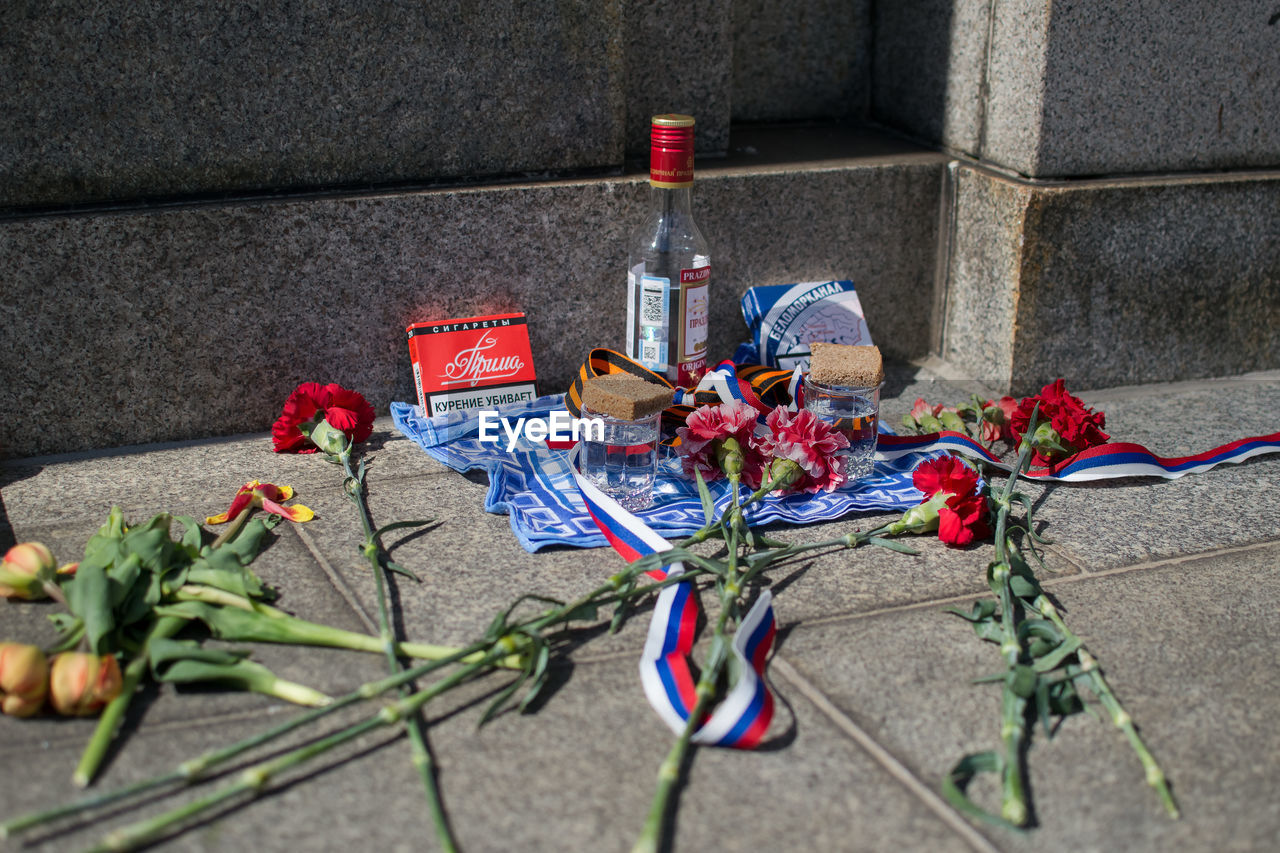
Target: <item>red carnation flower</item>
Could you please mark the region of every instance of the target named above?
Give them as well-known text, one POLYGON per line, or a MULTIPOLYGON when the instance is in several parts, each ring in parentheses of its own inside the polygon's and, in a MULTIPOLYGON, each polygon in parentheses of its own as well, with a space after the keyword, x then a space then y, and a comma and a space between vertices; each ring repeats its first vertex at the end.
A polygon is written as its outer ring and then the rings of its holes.
POLYGON ((330 426, 342 431, 353 445, 367 440, 372 431, 375 411, 362 395, 334 383, 322 386, 318 383, 301 383, 286 401, 282 413, 272 428, 273 444, 276 452, 314 453, 318 449, 301 430, 302 425, 315 420, 320 412, 330 426))
POLYGON ((722 466, 724 460, 726 439, 734 439, 741 456, 741 480, 753 489, 758 488, 761 482, 763 458, 752 442, 757 416, 756 410, 745 402, 734 401, 712 406, 701 406, 689 414, 685 425, 676 429, 680 442, 676 448, 686 476, 693 477, 696 470, 707 483, 717 479, 725 473, 722 466))
POLYGON ((986 495, 979 492, 979 477, 976 471, 955 456, 945 456, 924 461, 913 472, 913 485, 925 495, 925 504, 938 495, 944 495, 944 502, 938 506, 938 532, 940 540, 951 547, 963 547, 991 534, 989 502, 986 495))
POLYGON ((831 491, 839 487, 845 480, 845 458, 838 453, 848 447, 848 439, 829 424, 805 409, 793 412, 778 406, 765 419, 771 433, 757 440, 757 446, 766 459, 770 459, 768 475, 776 480, 781 476, 791 479, 778 489, 784 494, 803 492, 831 491))
POLYGON ((1086 407, 1081 400, 1066 392, 1063 379, 1059 379, 1043 387, 1040 394, 1022 399, 1011 417, 1011 428, 1019 441, 1024 437, 1033 411, 1038 403, 1040 426, 1031 438, 1035 449, 1035 461, 1042 465, 1048 465, 1092 447, 1106 443, 1110 438, 1102 429, 1105 425, 1105 414, 1086 407))

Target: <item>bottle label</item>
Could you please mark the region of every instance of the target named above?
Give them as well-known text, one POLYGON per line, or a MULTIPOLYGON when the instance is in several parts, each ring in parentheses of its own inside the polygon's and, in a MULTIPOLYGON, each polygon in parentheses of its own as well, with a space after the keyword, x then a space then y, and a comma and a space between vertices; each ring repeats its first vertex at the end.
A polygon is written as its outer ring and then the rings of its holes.
POLYGON ((693 387, 706 370, 706 357, 708 346, 710 265, 682 271, 675 286, 669 278, 644 274, 637 269, 628 273, 628 321, 627 354, 645 367, 663 375, 680 386, 693 387))
POLYGON ((671 337, 669 332, 671 327, 672 288, 669 278, 640 274, 633 271, 628 275, 629 293, 628 354, 649 369, 659 373, 665 373, 669 361, 671 337))
POLYGON ((709 321, 709 289, 711 269, 709 265, 700 268, 680 270, 681 288, 680 341, 680 354, 676 382, 682 386, 694 385, 706 371, 709 321))

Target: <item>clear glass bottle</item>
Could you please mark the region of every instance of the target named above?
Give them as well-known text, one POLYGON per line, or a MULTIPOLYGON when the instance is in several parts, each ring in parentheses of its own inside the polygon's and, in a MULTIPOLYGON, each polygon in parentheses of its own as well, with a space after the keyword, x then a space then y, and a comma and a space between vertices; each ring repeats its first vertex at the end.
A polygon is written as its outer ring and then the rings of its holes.
POLYGON ((710 257, 708 246, 694 220, 691 201, 694 168, 693 117, 668 113, 651 119, 650 202, 648 214, 628 243, 627 308, 627 355, 679 386, 692 388, 706 371, 709 312, 710 257))

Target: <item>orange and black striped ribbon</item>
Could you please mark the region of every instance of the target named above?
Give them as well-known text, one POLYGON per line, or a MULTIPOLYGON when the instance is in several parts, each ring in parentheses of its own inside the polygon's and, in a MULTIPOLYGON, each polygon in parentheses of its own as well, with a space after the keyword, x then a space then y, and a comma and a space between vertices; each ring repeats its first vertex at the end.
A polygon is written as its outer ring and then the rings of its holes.
MULTIPOLYGON (((694 406, 675 402, 677 389, 663 376, 650 370, 627 356, 606 348, 598 348, 591 351, 566 395, 565 404, 571 415, 578 418, 581 413, 581 397, 583 385, 587 380, 600 376, 619 374, 629 375, 672 388, 673 404, 663 412, 663 433, 672 436, 676 427, 682 426, 694 406)), ((792 372, 759 365, 735 365, 735 374, 765 406, 772 407, 790 402, 790 396, 787 390, 792 372)), ((713 389, 694 392, 695 405, 716 405, 723 401, 713 389)), ((663 443, 673 443, 673 438, 663 443)))

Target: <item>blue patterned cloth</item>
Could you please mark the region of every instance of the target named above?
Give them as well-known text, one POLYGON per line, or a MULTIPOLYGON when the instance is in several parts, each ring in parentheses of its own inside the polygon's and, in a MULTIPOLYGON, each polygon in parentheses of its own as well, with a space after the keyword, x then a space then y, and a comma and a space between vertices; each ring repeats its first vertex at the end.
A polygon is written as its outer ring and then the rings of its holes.
MULTIPOLYGON (((499 441, 479 441, 479 414, 452 413, 432 418, 423 417, 418 406, 392 402, 391 413, 397 428, 433 458, 457 471, 485 470, 491 480, 484 507, 489 512, 508 514, 513 532, 525 549, 533 553, 547 546, 601 547, 608 544, 588 514, 573 479, 567 453, 521 439, 511 452, 507 452, 507 438, 498 427, 499 441)), ((748 508, 746 515, 752 526, 783 521, 798 524, 833 520, 853 513, 902 510, 920 502, 921 494, 912 486, 911 473, 921 460, 942 452, 908 454, 893 461, 877 461, 872 476, 835 492, 768 498, 748 508)), ((653 505, 635 514, 656 532, 668 539, 689 536, 705 523, 695 483, 682 476, 679 458, 671 453, 660 460, 653 505)), ((497 414, 514 424, 518 418, 547 418, 552 411, 563 410, 563 395, 552 395, 498 409, 497 414)), ((728 482, 721 480, 708 484, 718 510, 723 511, 730 501, 728 482)))

